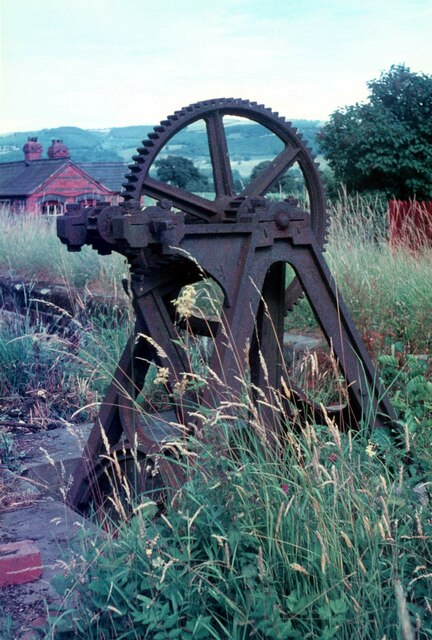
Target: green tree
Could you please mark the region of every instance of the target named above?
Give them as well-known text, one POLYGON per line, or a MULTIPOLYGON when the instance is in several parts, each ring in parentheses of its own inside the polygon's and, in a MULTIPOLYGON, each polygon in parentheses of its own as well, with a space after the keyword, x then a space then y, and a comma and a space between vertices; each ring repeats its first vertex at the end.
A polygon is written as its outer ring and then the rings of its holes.
POLYGON ((164 182, 188 191, 209 191, 209 183, 208 178, 200 173, 191 160, 180 156, 169 155, 165 158, 159 159, 155 163, 158 179, 164 182))
POLYGON ((382 191, 389 197, 400 199, 416 198, 420 200, 432 200, 432 76, 413 72, 403 65, 393 65, 388 72, 383 72, 380 77, 367 83, 370 93, 367 102, 345 107, 334 112, 319 134, 321 148, 335 174, 336 180, 345 183, 349 190, 366 191, 382 191))
MULTIPOLYGON (((300 170, 291 169, 290 172, 283 176, 276 182, 272 186, 269 191, 271 193, 278 193, 281 191, 285 193, 291 193, 296 192, 298 184, 297 183, 300 176, 300 170)), ((268 160, 265 160, 254 166, 250 175, 250 182, 256 177, 272 163, 268 160)))

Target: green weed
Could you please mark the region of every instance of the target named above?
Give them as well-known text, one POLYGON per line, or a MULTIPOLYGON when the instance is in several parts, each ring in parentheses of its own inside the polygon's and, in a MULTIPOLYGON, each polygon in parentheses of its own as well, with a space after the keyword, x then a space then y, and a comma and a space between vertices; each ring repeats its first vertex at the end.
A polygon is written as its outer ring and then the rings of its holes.
POLYGON ((11 471, 19 473, 22 467, 21 460, 23 453, 18 450, 11 434, 7 432, 0 432, 0 464, 11 471))
POLYGON ((121 323, 97 317, 84 326, 75 322, 73 333, 68 337, 51 334, 41 325, 31 325, 29 317, 17 317, 11 322, 4 322, 0 328, 0 396, 12 405, 19 400, 28 407, 32 417, 41 422, 57 419, 70 419, 78 407, 87 407, 79 413, 80 420, 89 419, 95 415, 98 400, 104 394, 128 337, 130 326, 127 318, 121 323))
MULTIPOLYGON (((147 498, 134 505, 133 516, 100 546, 87 539, 84 548, 77 551, 73 573, 61 580, 64 593, 80 593, 78 605, 52 620, 48 638, 181 638, 211 638, 235 640, 272 638, 368 639, 401 637, 402 625, 416 631, 418 640, 429 638, 432 594, 430 542, 431 530, 431 507, 419 505, 400 458, 399 474, 392 476, 375 448, 362 436, 341 436, 332 425, 308 427, 301 435, 287 422, 282 442, 273 447, 254 429, 244 415, 229 423, 220 418, 220 410, 201 413, 202 438, 189 441, 182 463, 188 474, 188 481, 158 518, 156 504, 147 498)), ((250 411, 244 404, 242 414, 250 411)))

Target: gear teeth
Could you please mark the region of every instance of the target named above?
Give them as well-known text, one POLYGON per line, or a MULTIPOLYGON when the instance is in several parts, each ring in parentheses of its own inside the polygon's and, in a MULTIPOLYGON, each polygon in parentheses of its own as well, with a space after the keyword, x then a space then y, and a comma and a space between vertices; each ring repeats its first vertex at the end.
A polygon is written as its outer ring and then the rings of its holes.
MULTIPOLYGON (((144 159, 141 153, 140 153, 132 156, 132 160, 136 163, 138 163, 142 164, 144 161, 144 159)), ((135 165, 128 165, 130 169, 133 166, 137 166, 135 165)), ((146 149, 147 153, 149 152, 146 149)), ((139 151, 139 149, 136 150, 139 151)))
POLYGON ((290 305, 286 307, 286 311, 291 313, 293 312, 295 307, 297 307, 302 299, 305 298, 305 295, 303 291, 290 305))
POLYGON ((151 132, 148 134, 148 138, 151 140, 155 140, 159 139, 159 134, 155 132, 151 132))
POLYGON ((162 124, 154 127, 154 131, 160 133, 164 132, 165 128, 162 124))
POLYGON ((136 187, 133 185, 129 183, 131 182, 127 182, 122 184, 123 187, 126 191, 131 192, 135 191, 136 187))
MULTIPOLYGON (((139 173, 141 171, 141 167, 137 164, 132 164, 128 165, 128 169, 129 168, 131 172, 135 173, 139 173)), ((138 156, 139 158, 142 156, 138 156)))
POLYGON ((321 248, 322 252, 326 252, 326 244, 328 243, 329 237, 329 232, 331 221, 328 215, 326 217, 324 228, 324 235, 323 244, 321 248))

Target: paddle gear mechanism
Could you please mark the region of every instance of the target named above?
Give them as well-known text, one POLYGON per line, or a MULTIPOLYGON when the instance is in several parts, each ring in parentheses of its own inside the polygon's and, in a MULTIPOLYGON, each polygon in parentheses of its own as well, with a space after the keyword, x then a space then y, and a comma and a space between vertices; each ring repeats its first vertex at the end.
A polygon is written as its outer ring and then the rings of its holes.
MULTIPOLYGON (((250 376, 251 388, 290 390, 284 419, 289 421, 292 411, 306 419, 326 420, 329 415, 343 428, 381 428, 397 436, 396 416, 377 379, 375 371, 322 256, 326 235, 326 201, 317 166, 299 134, 281 117, 260 105, 239 99, 217 99, 194 104, 175 113, 155 127, 134 156, 124 189, 124 202, 118 206, 102 205, 90 208, 70 207, 58 221, 58 235, 72 252, 88 244, 102 254, 120 252, 130 264, 132 300, 136 316, 135 329, 122 356, 103 403, 69 493, 69 503, 83 510, 100 479, 106 449, 101 432, 103 428, 110 448, 126 451, 136 447, 150 464, 144 464, 139 489, 145 491, 146 479, 154 477, 153 462, 182 424, 191 431, 195 424, 188 412, 192 398, 177 401, 173 388, 190 369, 186 350, 179 340, 179 319, 174 302, 185 287, 211 277, 223 291, 223 305, 219 318, 190 318, 183 331, 209 337, 214 345, 209 363, 215 383, 197 391, 193 401, 204 407, 217 405, 226 399, 227 391, 241 393, 244 373, 250 376), (303 291, 346 379, 348 403, 328 411, 311 400, 291 382, 282 355, 285 316, 303 291), (158 177, 157 164, 179 146, 172 139, 188 127, 191 132, 201 124, 207 140, 214 193, 200 195, 171 181, 164 182, 158 177), (280 144, 278 152, 246 186, 235 184, 228 123, 230 116, 260 126, 280 144), (169 421, 163 414, 138 412, 137 401, 151 364, 165 368, 172 407, 169 421), (302 177, 308 210, 293 198, 276 200, 273 189, 294 164, 302 177), (287 273, 296 273, 288 283, 287 273)), ((158 471, 165 485, 176 487, 183 481, 179 465, 169 464, 169 456, 160 456, 158 471)), ((274 436, 283 426, 263 403, 261 410, 264 427, 274 436)))

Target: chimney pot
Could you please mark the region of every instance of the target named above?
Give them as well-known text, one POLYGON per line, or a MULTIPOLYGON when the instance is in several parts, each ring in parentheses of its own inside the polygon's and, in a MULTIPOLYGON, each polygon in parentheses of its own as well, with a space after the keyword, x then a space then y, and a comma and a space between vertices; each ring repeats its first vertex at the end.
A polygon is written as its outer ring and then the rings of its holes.
POLYGON ((37 137, 28 137, 28 140, 23 147, 24 156, 26 162, 30 162, 34 160, 38 160, 41 159, 42 153, 42 145, 37 141, 37 137))
POLYGON ((48 158, 69 158, 70 154, 68 148, 63 142, 63 140, 57 139, 52 139, 52 143, 48 149, 48 158))

